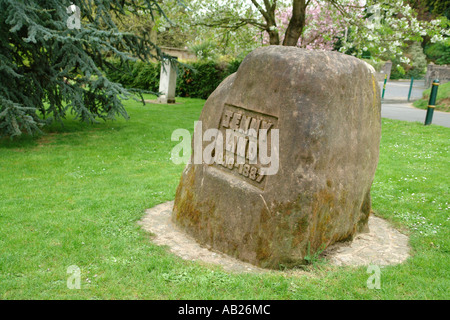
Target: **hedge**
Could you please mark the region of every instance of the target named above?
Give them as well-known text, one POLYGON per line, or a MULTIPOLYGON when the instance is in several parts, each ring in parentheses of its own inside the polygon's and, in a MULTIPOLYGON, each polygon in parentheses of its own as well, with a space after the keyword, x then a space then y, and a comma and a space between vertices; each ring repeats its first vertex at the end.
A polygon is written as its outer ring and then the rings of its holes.
MULTIPOLYGON (((195 62, 187 64, 188 68, 180 68, 177 80, 176 95, 182 97, 189 97, 206 99, 226 77, 235 72, 236 72, 241 62, 240 60, 234 60, 228 63, 211 61, 201 62, 195 62)), ((111 63, 114 67, 107 70, 106 74, 110 80, 119 83, 128 88, 133 88, 146 90, 154 92, 158 92, 159 87, 160 67, 160 63, 145 63, 140 60, 135 62, 130 62, 127 70, 116 62, 111 63)))

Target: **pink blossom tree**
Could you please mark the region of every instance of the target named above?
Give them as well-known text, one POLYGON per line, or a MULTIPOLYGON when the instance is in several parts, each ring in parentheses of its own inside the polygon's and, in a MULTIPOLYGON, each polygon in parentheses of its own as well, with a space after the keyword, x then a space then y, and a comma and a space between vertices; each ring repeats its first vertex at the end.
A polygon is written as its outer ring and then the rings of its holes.
POLYGON ((234 32, 239 29, 246 29, 253 33, 255 42, 265 44, 289 46, 297 46, 310 49, 332 50, 339 39, 339 50, 362 58, 368 51, 372 57, 399 57, 403 55, 403 48, 407 46, 409 42, 422 41, 424 37, 429 37, 431 42, 442 42, 450 36, 450 21, 443 16, 431 21, 422 21, 417 18, 417 12, 404 0, 251 0, 247 1, 237 0, 190 0, 198 6, 194 11, 198 16, 195 24, 210 28, 219 28, 230 32, 234 32))
MULTIPOLYGON (((346 32, 346 25, 342 23, 344 16, 344 10, 348 10, 348 7, 338 8, 329 1, 311 0, 306 8, 305 21, 305 27, 296 44, 299 47, 309 49, 332 50, 338 38, 344 36, 346 32)), ((281 37, 280 42, 284 42, 284 37, 290 21, 292 17, 292 7, 289 7, 281 9, 277 9, 276 14, 276 20, 277 30, 281 37)), ((356 1, 352 4, 352 10, 360 10, 362 15, 364 7, 358 3, 360 1, 356 1)), ((270 40, 267 32, 263 32, 263 44, 269 44, 270 40)))

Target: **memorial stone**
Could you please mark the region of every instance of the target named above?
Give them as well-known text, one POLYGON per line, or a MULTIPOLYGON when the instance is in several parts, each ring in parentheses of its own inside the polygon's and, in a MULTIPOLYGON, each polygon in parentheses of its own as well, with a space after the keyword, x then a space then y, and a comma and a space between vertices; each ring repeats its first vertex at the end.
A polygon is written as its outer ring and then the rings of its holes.
POLYGON ((311 51, 293 47, 270 46, 256 49, 246 57, 237 71, 224 80, 207 100, 200 117, 201 125, 196 128, 203 137, 201 151, 209 153, 214 161, 195 163, 194 159, 199 148, 194 145, 191 162, 186 166, 177 189, 172 216, 173 222, 201 244, 258 266, 268 268, 291 267, 306 263, 308 257, 336 242, 352 239, 357 233, 368 231, 368 220, 371 209, 370 191, 378 161, 381 130, 380 112, 381 108, 379 87, 371 67, 357 58, 335 52, 311 51), (221 134, 204 139, 208 129, 217 129, 221 134))

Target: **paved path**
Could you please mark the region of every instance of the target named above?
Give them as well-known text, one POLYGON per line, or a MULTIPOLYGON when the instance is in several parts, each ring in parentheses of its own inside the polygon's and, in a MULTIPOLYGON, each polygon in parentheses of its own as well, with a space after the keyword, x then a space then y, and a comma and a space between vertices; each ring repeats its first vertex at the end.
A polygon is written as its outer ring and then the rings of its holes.
MULTIPOLYGON (((410 83, 409 81, 404 82, 402 81, 391 81, 387 83, 384 99, 382 101, 382 109, 381 116, 385 118, 415 122, 419 122, 424 123, 426 115, 426 110, 418 109, 413 107, 412 102, 407 101, 410 83)), ((432 124, 441 126, 450 127, 450 113, 442 112, 434 110, 432 124)), ((414 83, 411 95, 411 101, 418 99, 422 97, 422 93, 425 89, 423 80, 419 80, 414 82, 414 83)), ((380 89, 383 85, 383 82, 380 82, 380 89)))
MULTIPOLYGON (((410 81, 401 81, 395 80, 397 81, 389 81, 386 85, 384 100, 386 101, 399 102, 407 102, 408 95, 410 86, 410 81)), ((410 100, 413 101, 422 98, 422 93, 426 88, 423 80, 415 80, 413 84, 413 88, 412 88, 410 100)), ((383 82, 379 82, 381 90, 383 86, 383 82)))
MULTIPOLYGON (((413 107, 411 103, 382 103, 381 117, 385 118, 408 121, 413 122, 419 122, 424 123, 426 115, 426 110, 418 109, 413 107)), ((446 127, 450 127, 450 113, 441 112, 434 110, 432 124, 446 127)))

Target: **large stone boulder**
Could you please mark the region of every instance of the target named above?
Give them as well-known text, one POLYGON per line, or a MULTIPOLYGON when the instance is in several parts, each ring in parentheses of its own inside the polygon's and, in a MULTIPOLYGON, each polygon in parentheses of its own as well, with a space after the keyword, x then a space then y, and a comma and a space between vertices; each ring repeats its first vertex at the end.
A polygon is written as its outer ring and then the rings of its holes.
MULTIPOLYGON (((305 257, 325 248, 335 242, 351 239, 356 233, 368 231, 368 219, 371 209, 370 191, 378 161, 381 130, 379 87, 371 67, 359 59, 335 52, 310 51, 292 47, 270 46, 255 50, 246 57, 236 73, 225 79, 207 100, 200 117, 202 134, 209 128, 219 129, 228 140, 226 129, 237 134, 225 144, 224 154, 215 151, 216 162, 209 164, 194 164, 194 145, 191 163, 186 166, 177 190, 172 217, 174 222, 200 243, 240 259, 265 268, 291 267, 305 263, 305 257), (274 157, 271 164, 261 162, 255 151, 257 139, 267 141, 269 151, 274 157), (252 136, 252 129, 268 128, 267 136, 252 136), (234 164, 227 161, 235 154, 234 164), (224 159, 224 164, 216 163, 224 159), (278 132, 278 137, 271 132, 278 132)), ((203 149, 212 142, 204 141, 203 149)))

